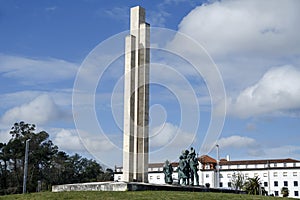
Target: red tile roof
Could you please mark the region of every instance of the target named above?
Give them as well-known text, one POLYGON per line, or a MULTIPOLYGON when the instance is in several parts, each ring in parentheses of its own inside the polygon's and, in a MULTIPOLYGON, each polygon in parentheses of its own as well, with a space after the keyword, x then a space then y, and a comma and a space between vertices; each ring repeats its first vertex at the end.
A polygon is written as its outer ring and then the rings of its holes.
POLYGON ((211 157, 207 155, 204 155, 198 158, 199 162, 203 164, 204 163, 215 164, 218 162, 216 160, 211 157))

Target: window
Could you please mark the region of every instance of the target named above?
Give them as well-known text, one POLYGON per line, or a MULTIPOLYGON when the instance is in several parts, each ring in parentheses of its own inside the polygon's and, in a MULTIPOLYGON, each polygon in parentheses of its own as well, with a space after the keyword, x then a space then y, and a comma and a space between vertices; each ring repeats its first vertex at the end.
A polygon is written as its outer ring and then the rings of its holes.
POLYGON ((293 163, 293 167, 296 167, 296 163, 293 163))
POLYGON ((280 193, 278 191, 274 191, 275 196, 280 196, 278 194, 280 193))
POLYGON ((288 181, 284 181, 284 186, 288 186, 288 181))
POLYGON ((298 181, 294 181, 294 186, 298 186, 298 181))
POLYGON ((158 181, 160 178, 159 174, 157 177, 158 181))
POLYGON ((299 192, 298 191, 294 191, 294 196, 299 196, 299 192))
POLYGON ((118 176, 118 180, 120 181, 121 180, 121 176, 118 176))
POLYGON ((227 174, 227 178, 231 178, 231 174, 227 174))
POLYGON ((223 187, 223 183, 221 181, 219 185, 221 187, 223 187))
POLYGON ((232 185, 232 183, 230 182, 228 182, 228 187, 231 187, 232 185))
POLYGON ((206 174, 206 178, 209 178, 209 174, 206 174))
POLYGON ((249 174, 247 172, 245 175, 245 178, 248 178, 249 176, 249 174))
POLYGON ((264 173, 263 176, 266 177, 267 177, 267 173, 264 173))
POLYGON ((264 187, 267 187, 268 186, 268 182, 264 182, 264 187))
POLYGON ((283 172, 283 176, 286 177, 287 176, 287 172, 283 172))
POLYGON ((278 181, 274 181, 274 185, 275 187, 278 186, 278 181))
POLYGON ((154 179, 153 178, 153 176, 150 176, 150 180, 154 179))
POLYGON ((278 172, 274 172, 273 175, 275 177, 279 176, 278 175, 278 172))
POLYGON ((220 178, 223 178, 223 174, 220 174, 220 178))
POLYGON ((293 176, 297 176, 297 172, 293 172, 293 176))
POLYGON ((277 163, 274 163, 274 167, 277 167, 277 163))
POLYGON ((258 177, 258 173, 254 173, 254 177, 258 177))
POLYGON ((284 163, 284 167, 287 167, 287 163, 284 163))

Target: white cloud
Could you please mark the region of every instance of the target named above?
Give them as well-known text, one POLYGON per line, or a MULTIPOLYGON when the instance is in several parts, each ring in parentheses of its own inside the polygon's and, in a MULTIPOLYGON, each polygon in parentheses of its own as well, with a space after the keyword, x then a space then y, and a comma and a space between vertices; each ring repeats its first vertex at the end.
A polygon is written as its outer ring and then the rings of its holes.
POLYGON ((54 144, 56 145, 62 150, 69 152, 80 152, 84 150, 84 147, 77 134, 76 130, 60 129, 55 130, 59 132, 55 133, 54 132, 55 136, 53 139, 54 144))
MULTIPOLYGON (((226 137, 219 139, 218 143, 220 147, 221 157, 224 153, 229 154, 236 160, 244 160, 246 155, 249 159, 274 159, 295 158, 299 158, 300 154, 300 146, 292 145, 279 145, 274 142, 272 146, 268 145, 265 141, 260 140, 256 140, 252 138, 245 136, 234 135, 232 136, 226 137)), ((271 140, 270 138, 267 140, 271 140)))
POLYGON ((54 129, 54 136, 55 134, 53 141, 58 147, 66 151, 71 152, 78 152, 87 151, 90 149, 95 149, 99 152, 106 151, 112 150, 112 146, 108 144, 109 142, 108 138, 103 137, 100 135, 92 134, 82 131, 80 131, 80 135, 76 129, 54 129), (85 148, 85 145, 88 146, 88 149, 85 148))
POLYGON ((266 157, 269 158, 299 158, 300 156, 300 146, 290 145, 286 145, 282 146, 279 146, 266 149, 265 148, 266 157))
POLYGON ((178 127, 170 123, 165 123, 165 124, 155 127, 154 128, 150 130, 150 143, 151 147, 167 147, 171 146, 181 148, 185 148, 187 147, 193 142, 195 135, 191 133, 186 132, 182 130, 178 127))
POLYGON ((31 101, 42 94, 42 92, 38 91, 25 91, 26 90, 22 91, 14 92, 12 93, 0 94, 0 108, 4 110, 15 106, 18 105, 20 105, 31 101))
MULTIPOLYGON (((196 135, 192 133, 185 131, 173 124, 167 122, 151 129, 150 132, 150 147, 149 154, 150 162, 162 162, 167 159, 172 162, 178 161, 179 156, 183 150, 187 149, 191 146, 195 145, 197 142, 196 135)), ((196 150, 200 147, 194 146, 196 150)))
POLYGON ((45 10, 51 12, 55 11, 56 9, 57 11, 57 7, 56 6, 52 6, 50 7, 46 7, 45 10))
MULTIPOLYGON (((105 14, 110 17, 116 20, 121 21, 127 24, 128 24, 128 20, 127 20, 129 17, 129 8, 124 6, 122 7, 115 7, 109 10, 105 10, 105 14)), ((99 14, 104 12, 102 10, 101 11, 100 9, 99 14)))
POLYGON ((45 94, 37 97, 33 100, 29 102, 13 108, 5 112, 1 118, 1 123, 5 124, 10 125, 18 121, 25 121, 28 123, 34 123, 39 125, 43 124, 59 119, 66 117, 53 100, 52 98, 45 94))
POLYGON ((9 134, 10 130, 9 129, 5 130, 3 129, 2 131, 0 128, 0 142, 2 143, 6 143, 11 139, 11 135, 9 134))
POLYGON ((286 1, 287 0, 267 1, 254 0, 236 1, 225 0, 223 1, 217 1, 211 4, 205 4, 196 8, 187 15, 181 22, 179 26, 179 31, 188 34, 197 40, 207 48, 209 52, 215 55, 219 54, 226 55, 233 52, 237 54, 250 53, 260 54, 261 53, 271 53, 273 56, 277 51, 281 55, 284 51, 286 55, 294 53, 299 53, 299 44, 300 40, 298 36, 299 30, 298 21, 300 14, 297 9, 300 5, 299 1, 292 0, 286 1))
POLYGON ((32 85, 43 83, 49 83, 66 80, 74 78, 77 71, 78 65, 74 63, 69 62, 62 60, 52 58, 48 59, 34 59, 23 57, 0 54, 0 70, 1 76, 8 78, 15 79, 23 84, 32 85))
MULTIPOLYGON (((300 8, 300 2, 292 0, 286 1, 285 0, 269 1, 252 0, 236 1, 224 0, 202 5, 197 7, 188 14, 181 22, 179 26, 179 31, 190 36, 201 44, 208 52, 212 57, 220 69, 227 90, 227 94, 234 95, 241 90, 255 83, 271 66, 275 66, 287 64, 293 65, 299 63, 300 45, 300 39, 298 35, 300 28, 298 25, 300 14, 296 8, 300 8)), ((172 48, 177 49, 186 54, 194 56, 201 54, 190 46, 178 35, 169 44, 172 48)))
POLYGON ((283 66, 281 67, 273 68, 266 72, 262 78, 255 84, 247 88, 240 93, 236 99, 229 102, 229 113, 241 117, 247 117, 259 115, 264 114, 289 111, 295 109, 300 109, 300 70, 292 66, 283 66))
MULTIPOLYGON (((272 1, 249 0, 239 1, 223 0, 201 5, 192 10, 181 22, 179 26, 179 31, 190 36, 201 44, 213 58, 221 72, 224 81, 229 103, 229 113, 241 117, 246 117, 264 114, 278 114, 278 112, 290 113, 299 108, 299 78, 298 73, 300 58, 300 39, 298 36, 300 29, 298 22, 300 18, 300 14, 296 8, 300 7, 300 2, 293 0, 286 1, 282 0, 272 1), (281 66, 277 71, 272 67, 281 66)), ((183 55, 195 57, 200 56, 199 51, 188 45, 178 33, 168 45, 172 49, 180 49, 183 55)))
MULTIPOLYGON (((82 130, 70 129, 51 129, 53 143, 59 147, 59 149, 67 152, 72 154, 77 153, 90 157, 92 156, 100 162, 112 168, 115 164, 120 164, 122 159, 122 149, 118 148, 112 144, 111 140, 113 136, 108 139, 107 137, 102 134, 93 134, 82 130)), ((119 140, 121 137, 114 137, 113 140, 119 140)))
POLYGON ((72 102, 72 89, 67 89, 63 90, 55 90, 44 92, 46 91, 32 90, 26 90, 14 92, 10 93, 0 94, 0 109, 8 109, 15 106, 19 105, 24 104, 31 101, 39 96, 47 94, 50 97, 54 100, 57 105, 62 106, 70 106, 72 102))
POLYGON ((250 122, 246 124, 246 131, 256 131, 257 129, 257 127, 255 123, 252 123, 250 122))
POLYGON ((195 2, 187 0, 164 0, 157 4, 155 11, 150 11, 149 14, 147 14, 149 17, 149 24, 150 22, 151 26, 160 27, 165 27, 166 23, 170 20, 168 18, 172 17, 171 13, 170 13, 166 10, 170 10, 174 5, 177 6, 180 4, 189 4, 193 6, 195 5, 195 2))
POLYGON ((234 135, 229 137, 219 139, 218 142, 218 143, 221 148, 251 148, 257 146, 257 142, 252 138, 248 137, 243 137, 238 135, 234 135))
POLYGON ((160 27, 164 27, 166 22, 166 17, 167 19, 170 15, 171 14, 167 12, 163 9, 159 9, 158 11, 153 11, 149 13, 149 23, 153 26, 160 27))

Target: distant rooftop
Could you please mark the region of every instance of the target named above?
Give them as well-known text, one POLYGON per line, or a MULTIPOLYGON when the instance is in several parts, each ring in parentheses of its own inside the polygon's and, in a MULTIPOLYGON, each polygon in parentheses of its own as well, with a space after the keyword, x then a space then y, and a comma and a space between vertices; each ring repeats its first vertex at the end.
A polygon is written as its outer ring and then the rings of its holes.
MULTIPOLYGON (((262 164, 281 163, 299 163, 300 161, 295 159, 290 158, 282 159, 270 159, 252 160, 239 160, 229 161, 223 158, 221 159, 220 160, 220 165, 249 165, 262 164)), ((207 155, 203 155, 197 158, 201 164, 209 164, 216 165, 217 161, 213 158, 207 155)), ((163 167, 164 163, 163 162, 161 163, 149 163, 149 168, 159 168, 163 167)), ((170 164, 174 167, 176 167, 178 166, 178 162, 173 162, 170 164)), ((115 168, 122 169, 122 167, 121 167, 117 167, 115 168)))

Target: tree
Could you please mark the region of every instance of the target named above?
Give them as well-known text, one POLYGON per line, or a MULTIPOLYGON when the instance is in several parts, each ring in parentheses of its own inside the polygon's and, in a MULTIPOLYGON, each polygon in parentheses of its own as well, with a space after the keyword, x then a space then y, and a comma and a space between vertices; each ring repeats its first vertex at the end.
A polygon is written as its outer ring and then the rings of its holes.
POLYGON ((105 172, 100 173, 97 178, 97 181, 113 181, 114 179, 114 173, 112 169, 108 168, 105 170, 105 172))
POLYGON ((96 181, 102 181, 113 180, 113 170, 107 169, 104 173, 102 166, 92 159, 82 158, 78 153, 71 156, 62 151, 59 151, 57 146, 49 139, 49 135, 47 132, 43 131, 36 133, 36 126, 33 124, 28 124, 21 121, 21 122, 14 124, 10 131, 11 137, 8 143, 0 143, 0 194, 18 193, 22 192, 24 169, 25 145, 26 141, 29 140, 28 172, 27 185, 27 191, 32 192, 36 191, 38 182, 42 182, 42 190, 50 190, 52 185, 57 184, 76 183, 96 181))
POLYGON ((1 160, 6 160, 7 165, 6 169, 10 171, 10 180, 9 184, 3 187, 4 188, 15 186, 18 192, 21 192, 23 184, 24 159, 25 153, 25 144, 26 140, 30 140, 29 150, 28 171, 28 179, 27 188, 29 192, 35 191, 37 186, 37 181, 43 179, 42 174, 42 170, 48 165, 52 155, 56 153, 58 148, 52 142, 49 138, 49 134, 44 131, 38 132, 40 133, 35 133, 35 124, 29 124, 22 122, 15 123, 10 132, 12 136, 7 145, 3 145, 1 152, 7 157, 1 160))
POLYGON ((283 196, 284 197, 288 197, 289 195, 289 191, 287 187, 282 187, 281 189, 281 193, 283 196))
POLYGON ((8 187, 8 179, 9 173, 8 169, 9 155, 6 149, 7 144, 5 143, 0 143, 0 159, 2 162, 0 166, 0 190, 1 188, 0 194, 6 194, 6 191, 2 189, 7 188, 8 187))
POLYGON ((233 174, 231 179, 232 187, 233 188, 236 190, 240 190, 244 187, 245 183, 245 178, 243 173, 239 172, 237 173, 235 173, 233 174))
POLYGON ((256 177, 252 178, 248 178, 246 182, 245 181, 244 190, 249 194, 255 195, 259 195, 260 185, 261 184, 260 179, 257 175, 256 177))
POLYGON ((61 177, 63 177, 63 183, 79 183, 86 182, 99 181, 98 178, 99 175, 104 173, 101 165, 99 164, 95 161, 91 159, 83 158, 78 154, 74 154, 73 156, 67 156, 67 157, 63 164, 63 169, 61 172, 61 177))

